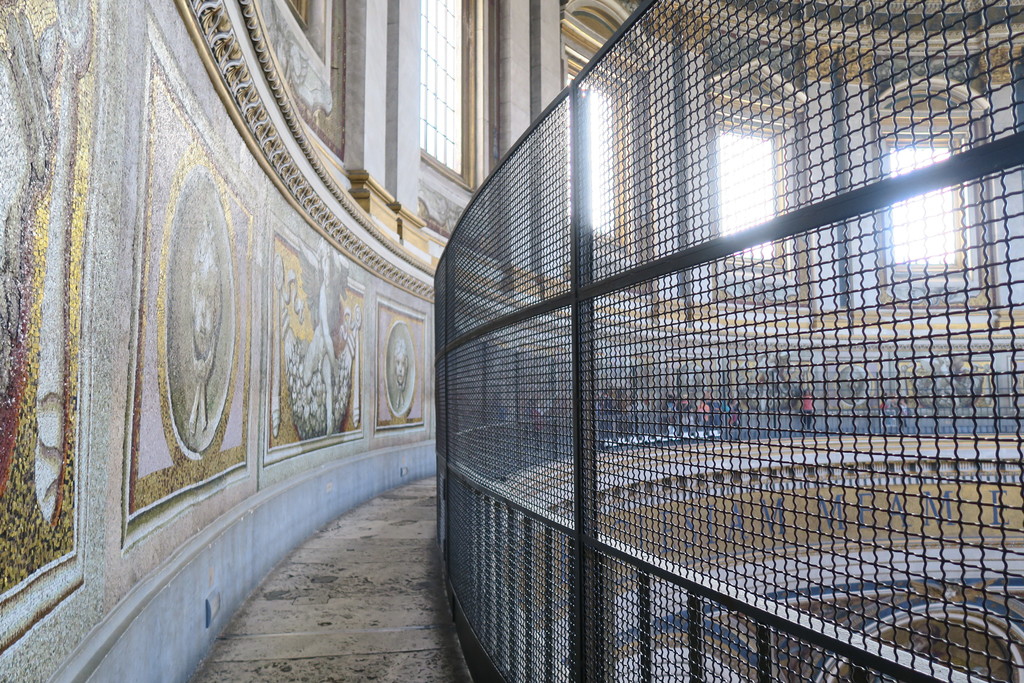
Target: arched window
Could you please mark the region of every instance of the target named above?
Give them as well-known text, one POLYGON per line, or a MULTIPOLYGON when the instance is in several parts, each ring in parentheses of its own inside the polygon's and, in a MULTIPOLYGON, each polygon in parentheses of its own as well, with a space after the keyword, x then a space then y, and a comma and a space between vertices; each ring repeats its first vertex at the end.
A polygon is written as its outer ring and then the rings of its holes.
POLYGON ((462 79, 462 0, 421 0, 421 65, 420 144, 423 151, 432 158, 456 173, 462 174, 463 140, 462 79))
POLYGON ((563 17, 561 25, 567 80, 571 81, 585 66, 594 55, 629 16, 629 11, 615 0, 569 0, 564 6, 562 12, 563 17))
MULTIPOLYGON (((938 264, 947 265, 955 262, 963 231, 963 220, 958 205, 956 193, 953 188, 943 188, 896 204, 891 207, 891 255, 893 263, 919 265, 938 264)), ((910 140, 890 146, 886 159, 888 175, 901 175, 950 158, 951 153, 949 146, 935 141, 917 142, 910 140)))
MULTIPOLYGON (((721 131, 717 138, 719 217, 720 233, 726 235, 737 233, 768 221, 775 217, 778 199, 777 186, 777 156, 773 138, 739 129, 721 131)), ((773 256, 773 244, 767 243, 744 251, 741 255, 747 258, 768 259, 773 256)))
MULTIPOLYGON (((987 103, 963 86, 938 76, 921 81, 897 83, 881 91, 882 170, 885 175, 894 176, 909 173, 948 159, 972 139, 971 121, 976 121, 987 103)), ((893 204, 888 211, 888 262, 895 267, 909 273, 925 270, 932 273, 966 265, 968 255, 977 244, 976 228, 971 209, 978 204, 978 185, 950 186, 893 204)))

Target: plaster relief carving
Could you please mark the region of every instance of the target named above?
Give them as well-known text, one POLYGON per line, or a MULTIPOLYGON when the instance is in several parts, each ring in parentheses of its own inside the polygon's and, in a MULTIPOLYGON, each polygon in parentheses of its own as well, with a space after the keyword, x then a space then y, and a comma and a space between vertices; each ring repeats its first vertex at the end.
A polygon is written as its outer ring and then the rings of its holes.
MULTIPOLYGON (((263 156, 308 217, 348 255, 372 272, 423 299, 432 300, 432 285, 384 258, 347 228, 328 206, 296 164, 296 160, 283 141, 282 134, 273 123, 262 96, 256 87, 223 0, 187 0, 189 12, 184 15, 202 37, 209 55, 222 75, 230 93, 230 101, 225 103, 244 112, 243 118, 255 153, 263 156)), ((275 104, 289 125, 285 134, 291 134, 320 181, 324 184, 334 199, 381 245, 414 268, 426 273, 429 267, 413 258, 408 252, 383 236, 378 227, 359 209, 351 195, 333 180, 308 138, 304 135, 289 95, 282 86, 282 79, 272 59, 261 59, 257 68, 262 70, 279 105, 275 104)), ((239 0, 246 31, 258 55, 265 55, 270 49, 262 23, 257 16, 255 0, 239 0)))
POLYGON ((284 73, 284 77, 302 103, 311 111, 319 110, 329 114, 333 108, 333 98, 331 92, 329 68, 319 57, 287 10, 283 11, 274 0, 268 0, 260 4, 267 32, 274 43, 275 53, 284 73))
POLYGON ((463 208, 454 203, 439 193, 421 184, 418 205, 418 213, 423 218, 427 225, 437 232, 446 235, 450 235, 462 213, 463 208))
POLYGON ((968 418, 992 414, 994 409, 992 381, 992 363, 990 359, 980 361, 979 357, 959 356, 939 356, 932 358, 904 361, 899 364, 899 371, 904 381, 904 392, 915 415, 926 417, 949 418, 961 417, 968 418))

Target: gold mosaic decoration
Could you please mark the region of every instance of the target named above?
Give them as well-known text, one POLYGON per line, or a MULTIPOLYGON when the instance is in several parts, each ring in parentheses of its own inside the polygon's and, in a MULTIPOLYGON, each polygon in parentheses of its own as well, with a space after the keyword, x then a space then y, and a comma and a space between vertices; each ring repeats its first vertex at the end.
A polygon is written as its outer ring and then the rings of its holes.
POLYGON ((248 389, 251 307, 250 272, 253 218, 214 161, 216 155, 198 131, 204 129, 189 118, 184 106, 175 95, 166 71, 157 63, 151 79, 150 184, 147 223, 141 238, 142 266, 137 338, 137 364, 134 376, 132 422, 126 493, 127 528, 129 535, 136 520, 157 516, 184 503, 174 502, 181 492, 198 488, 245 463, 248 438, 248 389))
MULTIPOLYGON (((93 122, 92 3, 66 0, 59 2, 18 3, 0 8, 0 138, 4 141, 0 169, 0 613, 13 614, 9 602, 17 602, 25 589, 53 577, 73 558, 76 547, 76 457, 79 391, 78 366, 81 325, 82 275, 93 122), (55 46, 52 59, 42 60, 40 45, 48 41, 55 46)), ((3 622, 0 632, 0 652, 81 582, 73 577, 3 622)))
POLYGON ((294 201, 310 223, 344 253, 381 278, 427 301, 433 300, 433 285, 389 261, 345 226, 310 182, 285 143, 284 135, 293 138, 318 180, 357 223, 382 246, 403 261, 425 274, 432 273, 431 267, 411 257, 408 251, 389 240, 343 188, 335 182, 303 130, 303 125, 272 59, 263 27, 253 0, 238 0, 248 37, 257 53, 259 65, 274 95, 273 102, 265 102, 257 87, 223 0, 176 0, 196 42, 200 46, 217 85, 226 89, 225 105, 235 110, 239 129, 258 158, 262 157, 270 175, 294 201), (279 111, 287 123, 287 130, 281 130, 275 125, 268 109, 268 104, 279 111))
POLYGON ((425 366, 424 334, 425 320, 423 316, 393 303, 381 301, 378 307, 378 326, 377 425, 379 429, 419 426, 424 424, 423 390, 424 373, 428 370, 425 366))
POLYGON ((365 293, 350 279, 351 263, 323 240, 318 250, 299 247, 279 235, 274 242, 271 296, 270 419, 270 447, 275 448, 308 440, 358 432, 362 423, 359 391, 362 363, 361 332, 365 293))

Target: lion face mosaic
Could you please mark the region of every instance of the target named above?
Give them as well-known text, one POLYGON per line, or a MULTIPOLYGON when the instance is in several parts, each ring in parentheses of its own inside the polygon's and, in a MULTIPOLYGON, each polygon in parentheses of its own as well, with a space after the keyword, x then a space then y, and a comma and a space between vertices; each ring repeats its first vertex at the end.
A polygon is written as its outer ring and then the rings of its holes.
POLYGON ((225 407, 234 351, 233 345, 235 322, 233 275, 228 230, 222 205, 214 182, 202 168, 193 171, 187 180, 177 203, 172 229, 174 235, 190 235, 196 238, 174 240, 168 259, 166 307, 167 323, 165 333, 168 365, 175 370, 167 373, 170 403, 175 434, 185 455, 197 460, 212 442, 225 407))
POLYGON ((378 389, 377 428, 392 428, 423 425, 422 385, 425 317, 396 303, 381 301, 378 308, 378 338, 382 347, 378 362, 378 389))

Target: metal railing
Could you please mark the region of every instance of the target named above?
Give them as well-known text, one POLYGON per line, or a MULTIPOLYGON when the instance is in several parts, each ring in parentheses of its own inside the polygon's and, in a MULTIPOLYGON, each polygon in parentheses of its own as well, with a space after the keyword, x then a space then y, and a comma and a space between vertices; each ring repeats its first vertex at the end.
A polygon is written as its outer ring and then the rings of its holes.
POLYGON ((1024 681, 1024 456, 1021 449, 1024 271, 1024 6, 1016 0, 817 2, 694 0, 645 3, 518 142, 469 204, 439 265, 436 279, 439 535, 467 658, 481 680, 886 681, 1024 681))

